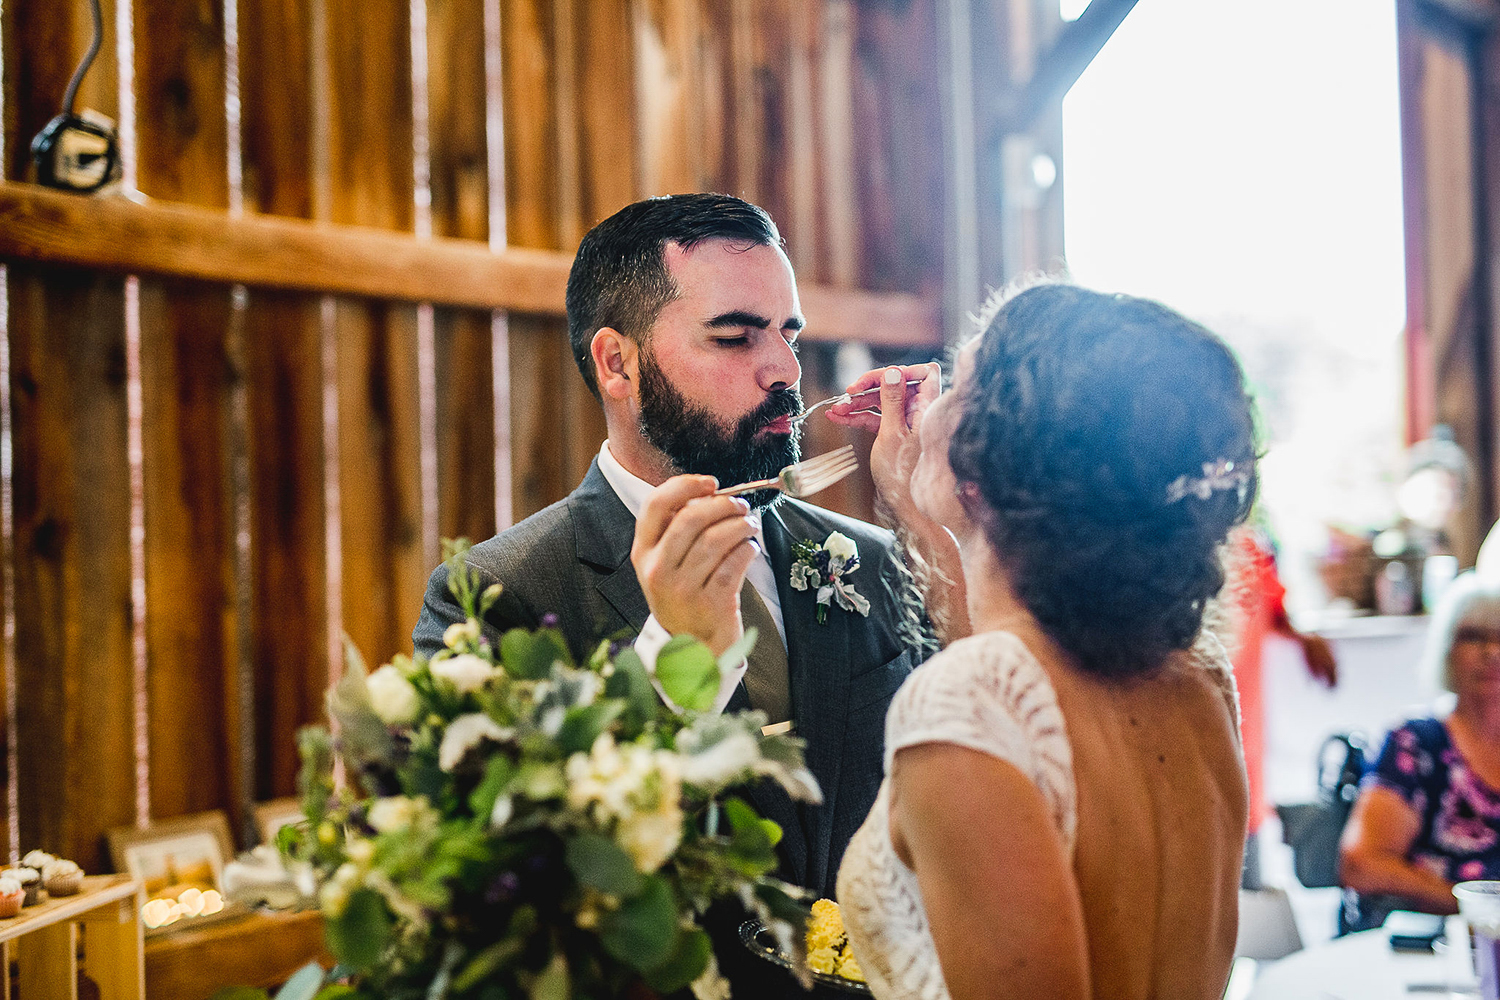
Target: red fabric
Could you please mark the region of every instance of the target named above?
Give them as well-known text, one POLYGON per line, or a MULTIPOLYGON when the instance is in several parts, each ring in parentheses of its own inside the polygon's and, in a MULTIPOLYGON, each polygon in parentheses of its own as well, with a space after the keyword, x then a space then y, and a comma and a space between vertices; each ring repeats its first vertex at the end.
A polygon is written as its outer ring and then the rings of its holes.
POLYGON ((1231 662, 1240 697, 1244 753, 1249 783, 1249 830, 1254 833, 1270 810, 1265 799, 1263 770, 1265 730, 1264 704, 1262 695, 1263 651, 1265 638, 1286 615, 1284 605, 1285 589, 1278 577, 1273 553, 1264 539, 1255 530, 1241 530, 1234 542, 1239 560, 1234 606, 1237 646, 1231 662))

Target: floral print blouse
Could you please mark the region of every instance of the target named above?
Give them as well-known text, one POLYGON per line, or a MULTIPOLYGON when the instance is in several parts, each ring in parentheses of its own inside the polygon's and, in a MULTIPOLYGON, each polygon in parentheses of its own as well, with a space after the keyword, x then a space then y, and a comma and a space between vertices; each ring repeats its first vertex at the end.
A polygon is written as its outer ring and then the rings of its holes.
POLYGON ((1476 775, 1451 740, 1445 725, 1435 718, 1410 720, 1390 733, 1371 772, 1364 779, 1364 784, 1385 787, 1401 797, 1421 818, 1421 829, 1406 855, 1409 861, 1451 882, 1500 878, 1500 793, 1476 775))

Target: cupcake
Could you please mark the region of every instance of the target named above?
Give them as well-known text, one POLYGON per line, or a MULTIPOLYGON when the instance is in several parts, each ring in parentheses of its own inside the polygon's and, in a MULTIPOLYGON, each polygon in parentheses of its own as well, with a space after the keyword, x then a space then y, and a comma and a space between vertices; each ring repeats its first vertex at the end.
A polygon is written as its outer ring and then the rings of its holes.
POLYGON ((55 859, 47 864, 42 870, 42 880, 49 895, 53 897, 67 896, 77 893, 82 885, 83 873, 77 864, 69 860, 55 859))
POLYGON ((11 877, 21 884, 25 893, 24 906, 30 906, 35 905, 40 902, 41 881, 40 873, 34 868, 24 866, 9 869, 0 874, 11 877))
POLYGON ((32 850, 25 855, 21 861, 22 866, 34 869, 40 871, 50 862, 57 860, 53 855, 40 850, 32 850))
POLYGON ((25 892, 20 882, 10 876, 0 876, 0 918, 14 918, 20 913, 25 896, 25 892))

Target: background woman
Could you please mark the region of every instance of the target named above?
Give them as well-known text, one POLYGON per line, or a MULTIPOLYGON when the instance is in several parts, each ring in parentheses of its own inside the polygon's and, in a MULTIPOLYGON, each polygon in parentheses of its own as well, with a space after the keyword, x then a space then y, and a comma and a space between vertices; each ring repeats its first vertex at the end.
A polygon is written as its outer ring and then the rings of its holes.
POLYGON ((1207 331, 1157 303, 1046 284, 1007 300, 956 360, 954 391, 938 398, 930 378, 908 400, 902 372, 869 373, 851 390, 882 381, 882 414, 873 463, 886 505, 919 538, 947 534, 961 565, 973 635, 953 643, 908 678, 886 721, 886 777, 876 804, 845 855, 837 888, 855 952, 877 997, 1220 997, 1231 965, 1247 801, 1232 682, 1222 646, 1202 629, 1205 611, 1224 581, 1219 552, 1229 529, 1245 518, 1256 490, 1254 425, 1241 371, 1225 345, 1207 331))
POLYGON ((1389 733, 1374 769, 1366 777, 1342 839, 1340 875, 1344 885, 1360 894, 1363 912, 1348 921, 1354 927, 1377 925, 1390 907, 1370 898, 1381 893, 1399 897, 1398 906, 1441 914, 1458 912, 1451 888, 1457 881, 1500 878, 1500 583, 1469 573, 1459 577, 1446 591, 1431 622, 1423 668, 1439 686, 1458 695, 1454 710, 1443 719, 1427 717, 1410 720, 1389 733))

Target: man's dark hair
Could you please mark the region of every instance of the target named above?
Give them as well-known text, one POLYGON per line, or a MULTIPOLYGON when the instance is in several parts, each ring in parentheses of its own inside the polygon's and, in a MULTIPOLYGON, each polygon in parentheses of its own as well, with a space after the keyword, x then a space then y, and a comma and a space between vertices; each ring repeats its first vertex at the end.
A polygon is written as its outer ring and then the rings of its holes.
POLYGON ((730 195, 701 193, 657 197, 631 204, 595 226, 582 240, 570 272, 565 298, 571 347, 582 376, 596 398, 600 397, 591 356, 591 340, 598 330, 608 326, 642 344, 661 310, 680 293, 668 272, 665 257, 665 244, 674 242, 686 250, 710 239, 726 239, 751 245, 784 245, 776 226, 763 209, 730 195))

